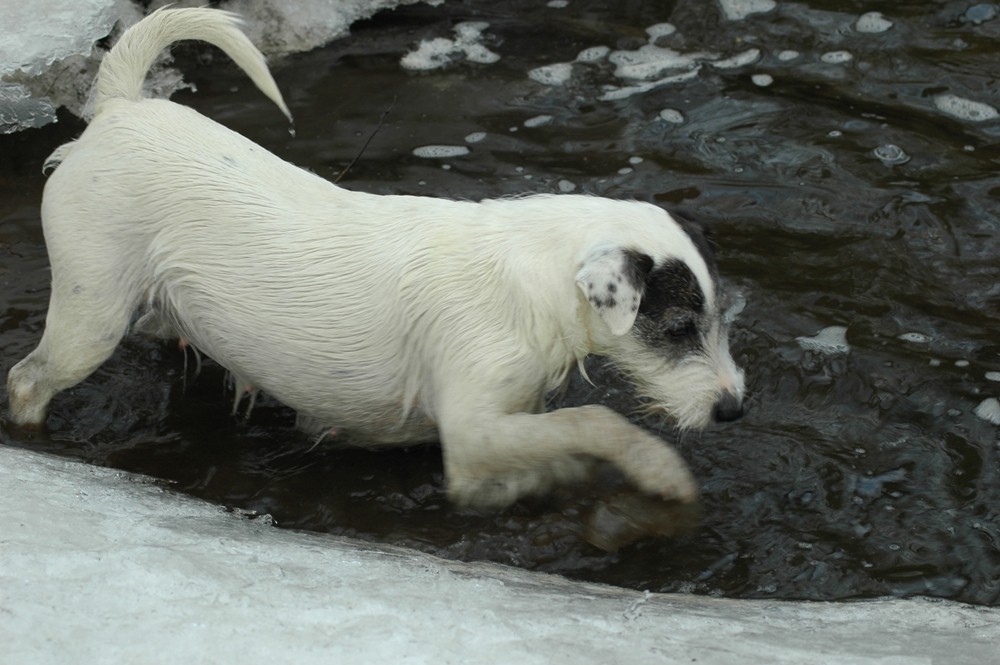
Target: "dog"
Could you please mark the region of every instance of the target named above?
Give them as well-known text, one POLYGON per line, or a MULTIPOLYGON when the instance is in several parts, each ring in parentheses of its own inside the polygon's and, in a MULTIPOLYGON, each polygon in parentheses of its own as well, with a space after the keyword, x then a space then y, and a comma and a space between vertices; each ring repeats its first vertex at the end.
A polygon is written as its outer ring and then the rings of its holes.
POLYGON ((263 391, 296 410, 306 428, 343 433, 354 444, 381 446, 441 441, 448 496, 459 504, 496 506, 586 477, 595 461, 611 462, 643 493, 667 500, 696 502, 699 488, 680 455, 666 442, 603 405, 545 410, 545 400, 588 355, 604 356, 631 378, 650 408, 665 413, 683 430, 736 419, 743 413, 744 376, 731 357, 717 269, 702 236, 653 204, 580 195, 539 195, 475 202, 348 191, 287 162, 184 105, 142 97, 143 77, 161 51, 180 39, 204 40, 225 51, 290 120, 291 116, 261 54, 239 28, 239 18, 222 10, 161 8, 127 30, 103 61, 95 82, 94 117, 80 137, 53 152, 40 212, 51 265, 51 295, 44 332, 37 348, 10 370, 8 382, 11 421, 22 426, 42 426, 51 397, 83 380, 108 358, 128 331, 138 328, 183 340, 228 369, 240 385, 263 391))

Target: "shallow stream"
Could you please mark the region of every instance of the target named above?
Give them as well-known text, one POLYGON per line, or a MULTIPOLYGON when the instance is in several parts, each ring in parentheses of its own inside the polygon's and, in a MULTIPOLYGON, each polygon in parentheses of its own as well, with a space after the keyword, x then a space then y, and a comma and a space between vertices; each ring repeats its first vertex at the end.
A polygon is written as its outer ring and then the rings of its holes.
MULTIPOLYGON (((54 400, 46 432, 30 436, 3 431, 3 442, 160 477, 178 489, 240 511, 270 515, 277 525, 408 545, 448 558, 490 560, 634 588, 747 597, 825 599, 924 594, 991 606, 1000 603, 1000 458, 995 418, 1000 421, 1000 289, 1000 138, 997 6, 970 2, 781 2, 771 10, 742 16, 741 8, 768 8, 768 2, 467 1, 385 11, 327 47, 276 62, 273 71, 297 121, 293 137, 282 117, 222 55, 197 46, 177 48, 178 65, 198 89, 173 96, 296 163, 333 180, 360 154, 339 184, 354 190, 477 199, 518 193, 567 191, 650 199, 700 220, 715 239, 722 274, 746 302, 734 325, 733 354, 747 372, 749 407, 742 421, 679 437, 667 427, 660 434, 676 443, 702 484, 704 514, 698 529, 671 539, 648 539, 609 554, 579 537, 595 494, 615 490, 616 480, 497 512, 457 509, 444 497, 440 453, 433 445, 385 453, 318 446, 293 430, 294 413, 264 399, 246 422, 229 415, 232 400, 222 370, 208 362, 197 377, 176 346, 132 337, 96 375, 54 400), (436 55, 416 45, 438 38, 436 55)), ((47 303, 47 261, 38 215, 44 157, 83 130, 82 122, 64 113, 57 124, 0 138, 0 353, 6 370, 38 343, 47 303)), ((603 402, 627 414, 635 405, 623 381, 594 362, 596 388, 575 380, 566 402, 603 402)))

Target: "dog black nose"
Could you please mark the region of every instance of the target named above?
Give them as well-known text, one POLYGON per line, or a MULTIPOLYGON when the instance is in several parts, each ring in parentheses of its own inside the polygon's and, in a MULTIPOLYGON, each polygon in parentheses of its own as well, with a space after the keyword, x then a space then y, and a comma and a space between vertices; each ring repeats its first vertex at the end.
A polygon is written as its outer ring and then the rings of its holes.
POLYGON ((735 395, 731 393, 725 393, 714 406, 713 415, 716 422, 730 422, 739 419, 743 414, 743 409, 741 400, 735 395))

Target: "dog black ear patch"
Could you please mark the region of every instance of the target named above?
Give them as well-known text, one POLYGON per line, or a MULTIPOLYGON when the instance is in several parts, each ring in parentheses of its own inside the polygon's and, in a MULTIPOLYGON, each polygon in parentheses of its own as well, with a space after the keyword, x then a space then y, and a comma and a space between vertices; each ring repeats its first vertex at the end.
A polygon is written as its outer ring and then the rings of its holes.
POLYGON ((715 277, 717 276, 717 268, 713 243, 709 230, 701 224, 693 220, 680 210, 671 210, 667 212, 687 235, 703 259, 711 274, 715 277))
POLYGON ((601 247, 591 251, 583 262, 576 276, 576 283, 590 304, 607 324, 614 335, 623 335, 631 328, 638 313, 647 275, 654 265, 651 257, 634 250, 628 250, 617 247, 601 247))
POLYGON ((696 277, 687 264, 681 260, 671 259, 650 271, 645 279, 644 294, 639 307, 639 313, 651 317, 660 317, 667 309, 678 308, 699 312, 703 311, 705 304, 705 297, 696 277))

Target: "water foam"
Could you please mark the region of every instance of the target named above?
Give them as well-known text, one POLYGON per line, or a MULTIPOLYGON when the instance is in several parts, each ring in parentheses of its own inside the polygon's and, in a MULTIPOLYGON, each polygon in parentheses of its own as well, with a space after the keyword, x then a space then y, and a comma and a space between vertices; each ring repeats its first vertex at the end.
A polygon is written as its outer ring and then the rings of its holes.
POLYGON ((963 120, 978 122, 996 119, 1000 114, 996 108, 988 104, 974 101, 951 94, 941 94, 934 97, 935 105, 940 111, 963 120))
POLYGON ((1000 425, 1000 401, 996 398, 986 398, 975 407, 974 414, 980 418, 995 425, 1000 425))
POLYGON ((893 26, 892 22, 884 18, 880 12, 873 12, 866 13, 859 17, 855 24, 855 30, 860 33, 866 33, 871 34, 884 32, 888 30, 893 26))
POLYGON ((440 68, 463 56, 465 60, 481 64, 491 64, 499 61, 500 56, 486 48, 481 42, 483 31, 490 26, 485 22, 464 22, 456 25, 453 29, 456 36, 454 40, 442 37, 421 41, 416 50, 408 52, 401 58, 400 63, 406 69, 423 71, 440 68))
POLYGON ((544 85, 555 86, 563 85, 569 81, 572 75, 572 63, 556 63, 532 69, 528 72, 528 76, 533 80, 544 85))
POLYGON ((823 53, 820 57, 821 61, 828 64, 844 64, 853 60, 853 56, 850 52, 842 50, 834 51, 823 53))
POLYGON ((754 13, 765 13, 771 11, 776 8, 777 4, 774 0, 718 0, 720 6, 726 19, 733 21, 737 20, 741 20, 754 13))
POLYGON ((910 160, 910 156, 901 148, 894 144, 885 144, 873 149, 873 155, 884 164, 889 166, 903 164, 910 160))
POLYGON ((552 122, 554 116, 542 114, 528 119, 523 122, 524 127, 534 128, 546 125, 552 122))
POLYGON ((425 145, 413 149, 412 154, 418 157, 433 159, 447 158, 468 155, 470 151, 468 147, 455 145, 425 145))
POLYGON ((673 109, 662 109, 658 115, 659 118, 664 121, 673 124, 681 124, 686 120, 680 111, 673 109))
POLYGON ((750 64, 759 59, 761 53, 759 49, 753 48, 730 57, 726 59, 712 62, 712 66, 721 69, 729 69, 736 68, 750 64))

